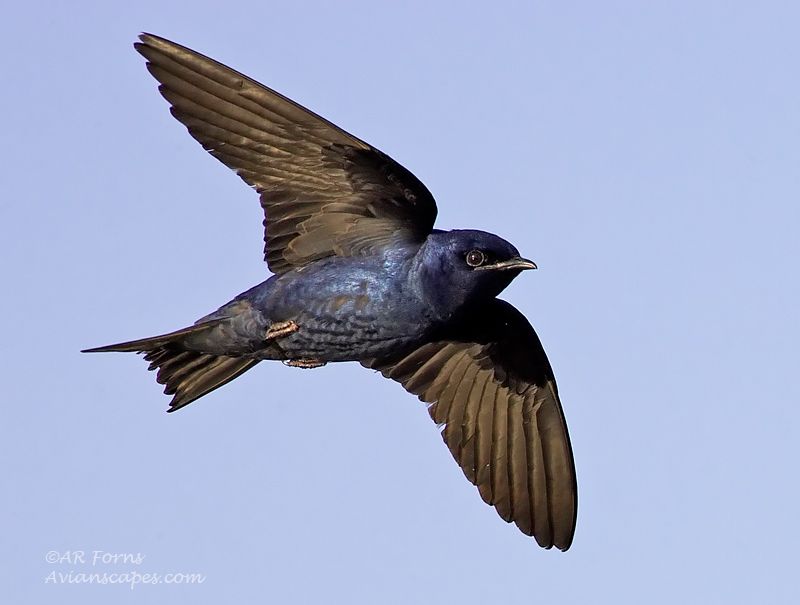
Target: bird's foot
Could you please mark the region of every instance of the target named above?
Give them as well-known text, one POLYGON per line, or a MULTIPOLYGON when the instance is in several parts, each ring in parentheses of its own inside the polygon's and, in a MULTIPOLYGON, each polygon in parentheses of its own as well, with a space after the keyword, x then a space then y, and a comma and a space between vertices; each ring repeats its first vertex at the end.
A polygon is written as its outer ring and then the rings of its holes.
POLYGON ((293 320, 273 323, 268 329, 265 337, 267 341, 273 340, 287 336, 297 331, 299 327, 293 320))
POLYGON ((307 369, 311 369, 324 366, 327 362, 322 361, 313 359, 291 359, 289 360, 284 360, 283 363, 288 366, 302 368, 307 369))

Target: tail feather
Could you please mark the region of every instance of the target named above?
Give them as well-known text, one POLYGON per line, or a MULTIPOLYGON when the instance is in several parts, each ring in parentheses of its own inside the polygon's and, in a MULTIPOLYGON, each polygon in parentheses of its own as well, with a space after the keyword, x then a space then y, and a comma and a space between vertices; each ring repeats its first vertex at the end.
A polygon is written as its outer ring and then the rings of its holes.
POLYGON ((231 381, 258 363, 256 359, 212 355, 203 353, 158 350, 162 360, 157 376, 157 383, 165 385, 164 394, 173 395, 168 412, 173 412, 231 381))
POLYGON ((106 352, 115 351, 143 353, 146 361, 150 362, 148 370, 158 370, 156 379, 159 384, 165 385, 164 394, 173 395, 168 412, 173 412, 231 381, 258 363, 257 359, 212 354, 188 350, 183 346, 186 337, 211 328, 216 321, 209 324, 201 324, 159 336, 85 350, 84 352, 106 352))
POLYGON ((159 347, 174 344, 184 339, 185 337, 206 331, 215 326, 220 322, 217 321, 200 324, 196 324, 183 329, 157 336, 83 350, 82 353, 105 352, 128 352, 147 353, 159 347))

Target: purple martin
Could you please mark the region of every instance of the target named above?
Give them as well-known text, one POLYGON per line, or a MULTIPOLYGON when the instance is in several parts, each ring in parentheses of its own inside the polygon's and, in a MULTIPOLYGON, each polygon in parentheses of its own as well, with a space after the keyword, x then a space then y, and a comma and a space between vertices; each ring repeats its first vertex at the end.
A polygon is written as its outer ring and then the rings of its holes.
POLYGON ((481 230, 434 230, 437 208, 431 193, 414 175, 382 152, 260 83, 192 50, 151 34, 142 34, 135 48, 143 57, 173 115, 203 147, 258 192, 265 217, 265 259, 273 275, 187 328, 157 336, 87 350, 91 352, 120 351, 142 353, 171 399, 169 411, 174 412, 232 380, 264 360, 278 360, 293 367, 314 368, 330 362, 355 361, 394 380, 425 402, 454 458, 486 503, 545 548, 569 549, 576 525, 577 490, 571 444, 553 373, 537 334, 523 315, 510 304, 495 297, 522 271, 537 267, 506 240, 481 230))

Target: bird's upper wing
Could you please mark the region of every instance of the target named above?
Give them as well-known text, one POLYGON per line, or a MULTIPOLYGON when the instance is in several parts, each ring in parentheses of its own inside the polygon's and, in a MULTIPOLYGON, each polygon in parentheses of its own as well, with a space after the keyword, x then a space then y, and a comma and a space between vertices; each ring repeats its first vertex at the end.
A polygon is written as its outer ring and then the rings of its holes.
POLYGON ((430 415, 443 429, 443 439, 466 476, 477 487, 484 501, 494 506, 504 520, 515 523, 525 534, 533 536, 542 547, 566 550, 571 544, 576 523, 577 491, 573 458, 566 424, 552 371, 538 337, 526 318, 509 303, 496 299, 466 314, 439 337, 408 354, 388 359, 367 360, 364 364, 399 382, 410 392, 429 404, 430 415))
POLYGON ((422 241, 431 230, 436 216, 436 204, 426 187, 407 170, 386 155, 269 88, 205 56, 167 40, 143 33, 135 47, 147 60, 148 71, 160 82, 159 91, 171 105, 171 112, 203 147, 258 191, 265 214, 265 258, 272 272, 279 273, 322 257, 333 255, 349 256, 365 254, 399 240, 422 241))

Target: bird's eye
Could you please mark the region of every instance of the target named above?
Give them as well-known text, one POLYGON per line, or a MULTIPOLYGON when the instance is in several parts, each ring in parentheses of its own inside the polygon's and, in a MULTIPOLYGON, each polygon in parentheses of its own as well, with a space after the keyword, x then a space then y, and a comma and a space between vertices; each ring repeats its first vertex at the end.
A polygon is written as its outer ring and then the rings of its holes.
POLYGON ((484 263, 486 259, 485 255, 482 251, 478 250, 473 250, 468 252, 465 259, 467 264, 471 267, 476 267, 480 266, 484 263))

